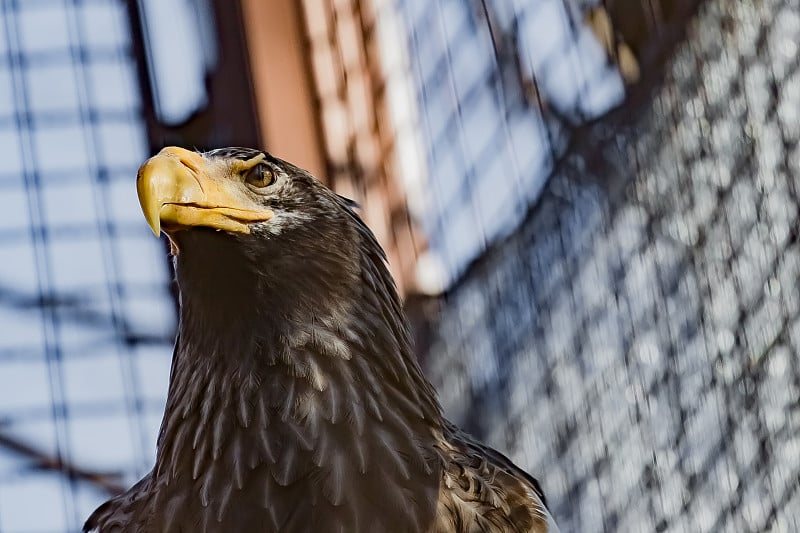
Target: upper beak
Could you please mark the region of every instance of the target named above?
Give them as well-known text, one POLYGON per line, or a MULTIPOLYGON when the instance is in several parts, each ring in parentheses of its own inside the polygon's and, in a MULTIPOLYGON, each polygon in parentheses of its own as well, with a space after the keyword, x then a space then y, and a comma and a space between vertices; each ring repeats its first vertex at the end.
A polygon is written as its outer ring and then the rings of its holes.
POLYGON ((137 193, 146 220, 153 233, 158 236, 162 228, 166 231, 175 231, 193 226, 203 226, 230 232, 250 233, 249 223, 268 221, 273 217, 273 212, 255 203, 248 197, 238 182, 226 176, 213 176, 207 170, 207 162, 200 154, 177 147, 166 147, 140 167, 137 178, 137 193))

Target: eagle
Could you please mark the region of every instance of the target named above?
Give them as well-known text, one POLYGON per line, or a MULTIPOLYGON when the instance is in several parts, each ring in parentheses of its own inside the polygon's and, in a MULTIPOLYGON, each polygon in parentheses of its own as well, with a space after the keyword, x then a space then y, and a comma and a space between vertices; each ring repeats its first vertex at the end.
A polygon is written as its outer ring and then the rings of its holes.
POLYGON ((179 327, 172 360, 167 399, 153 469, 129 490, 102 504, 85 523, 84 532, 370 532, 557 532, 539 483, 501 453, 477 442, 444 417, 435 392, 415 359, 407 321, 381 246, 355 210, 358 204, 336 194, 303 169, 258 149, 226 148, 203 152, 168 146, 141 165, 135 184, 146 222, 157 237, 163 231, 170 240, 180 300, 179 327))

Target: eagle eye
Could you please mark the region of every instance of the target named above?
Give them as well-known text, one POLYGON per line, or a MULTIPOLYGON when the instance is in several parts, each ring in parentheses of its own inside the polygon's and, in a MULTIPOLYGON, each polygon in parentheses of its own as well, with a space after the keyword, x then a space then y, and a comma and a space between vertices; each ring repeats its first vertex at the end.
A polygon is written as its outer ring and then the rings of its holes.
POLYGON ((265 188, 275 183, 276 179, 275 173, 265 164, 259 164, 247 170, 244 176, 245 182, 254 187, 259 188, 265 188))

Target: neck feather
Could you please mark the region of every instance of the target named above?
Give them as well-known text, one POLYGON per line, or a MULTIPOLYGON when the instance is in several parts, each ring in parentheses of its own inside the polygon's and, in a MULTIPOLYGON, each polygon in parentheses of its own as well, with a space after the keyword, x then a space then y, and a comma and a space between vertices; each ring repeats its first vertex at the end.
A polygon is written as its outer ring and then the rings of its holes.
MULTIPOLYGON (((411 349, 407 324, 381 251, 368 230, 360 232, 361 243, 354 278, 344 283, 334 298, 319 297, 329 284, 312 280, 296 287, 306 294, 277 293, 276 285, 266 282, 250 258, 235 247, 213 256, 177 258, 182 301, 179 339, 174 356, 167 406, 160 436, 154 477, 165 484, 178 477, 192 478, 202 503, 208 504, 230 484, 231 476, 238 490, 255 490, 274 505, 273 524, 280 529, 295 514, 298 496, 317 509, 332 505, 343 528, 385 515, 400 525, 405 519, 411 529, 418 529, 434 510, 421 501, 401 511, 388 502, 407 501, 409 495, 431 490, 431 503, 438 488, 438 464, 434 444, 442 426, 441 412, 430 383, 424 378, 411 349), (281 511, 281 497, 294 502, 281 511)), ((221 516, 233 511, 227 501, 216 501, 221 516)))

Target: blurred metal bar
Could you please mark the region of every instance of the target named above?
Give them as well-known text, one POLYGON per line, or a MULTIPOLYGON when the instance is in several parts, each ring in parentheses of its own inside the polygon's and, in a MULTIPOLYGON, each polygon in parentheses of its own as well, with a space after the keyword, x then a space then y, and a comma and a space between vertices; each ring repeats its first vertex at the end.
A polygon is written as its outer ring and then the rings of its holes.
POLYGON ((242 23, 248 47, 255 102, 260 128, 261 145, 277 156, 288 160, 308 170, 322 180, 329 174, 323 156, 317 105, 314 101, 314 91, 309 70, 308 53, 303 30, 299 3, 294 0, 241 0, 242 23))
POLYGON ((157 118, 148 65, 141 9, 137 0, 126 0, 133 38, 133 50, 136 60, 142 99, 142 111, 147 127, 151 151, 155 151, 166 145, 177 145, 206 149, 230 145, 257 146, 261 144, 261 137, 253 94, 246 45, 242 30, 241 6, 237 0, 217 1, 212 2, 216 34, 217 55, 216 68, 207 73, 206 82, 209 99, 206 107, 197 111, 184 122, 174 125, 162 124, 157 118))
POLYGON ((65 460, 60 456, 52 456, 31 445, 4 433, 0 431, 0 446, 10 451, 28 458, 32 461, 31 465, 34 469, 57 472, 71 480, 87 482, 113 495, 122 493, 128 487, 119 481, 119 475, 114 473, 103 473, 79 467, 65 460))

